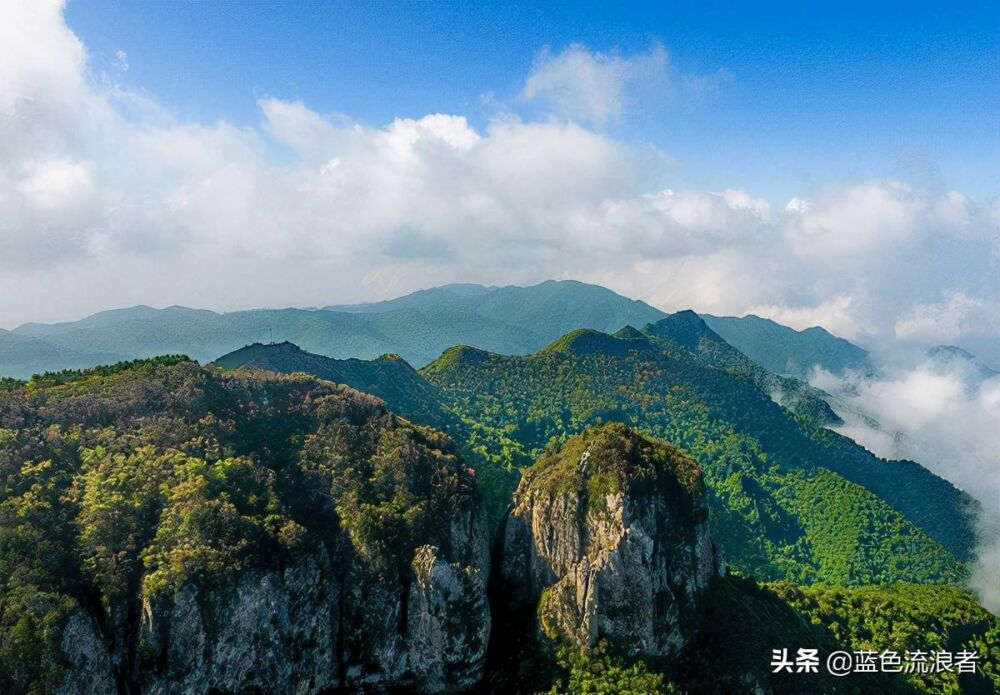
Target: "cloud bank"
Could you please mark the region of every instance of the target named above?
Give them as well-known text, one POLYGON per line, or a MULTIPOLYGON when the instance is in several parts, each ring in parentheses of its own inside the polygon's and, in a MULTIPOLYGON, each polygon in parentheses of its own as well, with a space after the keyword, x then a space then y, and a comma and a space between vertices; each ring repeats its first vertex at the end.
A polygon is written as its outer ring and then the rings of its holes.
POLYGON ((849 377, 845 382, 822 371, 815 374, 813 384, 838 396, 847 408, 837 407, 846 424, 836 429, 884 458, 915 460, 974 496, 980 503, 978 560, 973 569, 972 583, 985 607, 1000 615, 1000 489, 1000 374, 985 378, 973 363, 961 359, 943 360, 926 359, 907 369, 887 367, 887 376, 877 379, 849 377), (876 430, 865 420, 865 414, 873 416, 880 424, 876 430))
MULTIPOLYGON (((676 73, 663 46, 635 55, 594 52, 581 45, 541 52, 522 86, 521 98, 544 108, 531 119, 511 107, 477 128, 462 114, 434 114, 373 125, 319 113, 300 102, 272 96, 259 100, 260 122, 253 127, 179 121, 150 98, 91 71, 86 48, 65 24, 58 1, 6 4, 0 34, 7 53, 0 72, 0 327, 28 320, 67 319, 114 305, 179 303, 221 309, 268 305, 316 305, 385 297, 443 282, 528 283, 565 276, 595 282, 670 310, 690 307, 720 314, 759 313, 798 327, 816 324, 873 346, 884 340, 974 342, 985 358, 1000 361, 997 318, 1000 314, 1000 205, 888 180, 844 182, 785 201, 766 201, 744 190, 698 191, 663 188, 666 153, 636 148, 601 131, 602 122, 627 119, 637 91, 652 89, 680 100, 711 80, 676 73)), ((120 78, 128 59, 115 55, 120 78)))

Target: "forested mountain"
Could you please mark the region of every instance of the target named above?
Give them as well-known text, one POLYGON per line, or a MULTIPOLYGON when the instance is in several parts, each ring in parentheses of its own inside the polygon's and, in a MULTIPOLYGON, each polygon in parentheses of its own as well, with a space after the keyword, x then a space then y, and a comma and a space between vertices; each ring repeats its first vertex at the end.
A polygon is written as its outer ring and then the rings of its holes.
POLYGON ((849 370, 866 373, 872 369, 868 352, 848 341, 833 335, 821 327, 813 327, 798 331, 765 318, 749 315, 742 317, 704 315, 703 318, 708 326, 726 341, 771 372, 807 379, 813 367, 818 366, 836 375, 840 375, 849 370))
MULTIPOLYGON (((207 367, 173 356, 0 385, 0 692, 268 692, 313 694, 364 689, 428 692, 663 692, 936 692, 956 687, 954 676, 774 674, 768 664, 774 645, 808 645, 815 648, 978 649, 987 666, 976 682, 987 688, 1000 684, 992 662, 1000 652, 1000 624, 962 591, 950 586, 831 588, 760 584, 725 570, 726 563, 759 576, 852 584, 901 580, 960 582, 965 570, 955 558, 879 498, 813 459, 831 448, 808 409, 796 416, 767 397, 757 373, 686 314, 639 331, 575 331, 532 357, 502 357, 465 347, 449 350, 421 376, 398 358, 338 361, 311 355, 289 345, 250 346, 207 367), (264 366, 358 381, 409 408, 413 419, 460 415, 459 441, 396 416, 378 398, 305 374, 276 375, 264 366), (482 495, 498 495, 506 478, 490 474, 508 463, 527 468, 507 518, 485 512, 482 495), (675 445, 648 435, 674 431, 675 445)), ((924 495, 950 515, 948 492, 937 490, 924 495)), ((933 485, 912 472, 905 486, 933 485)), ((893 467, 869 458, 872 468, 893 467)))
MULTIPOLYGON (((246 344, 203 367, 185 357, 163 357, 0 382, 0 689, 4 692, 322 692, 368 688, 446 692, 477 688, 491 692, 802 692, 986 692, 1000 683, 992 664, 977 674, 859 674, 846 680, 773 674, 767 662, 775 645, 811 645, 823 649, 976 649, 993 659, 1000 651, 1000 625, 961 589, 973 555, 973 499, 915 463, 882 460, 827 428, 839 422, 821 390, 762 367, 689 310, 667 315, 599 288, 569 282, 529 288, 447 286, 376 305, 220 315, 183 309, 114 311, 69 326, 30 326, 0 336, 12 356, 70 361, 122 334, 153 351, 163 335, 177 349, 222 326, 213 345, 233 340, 263 315, 280 315, 312 340, 338 333, 341 347, 368 331, 368 349, 420 324, 424 346, 483 324, 487 342, 522 345, 512 356, 464 344, 450 346, 420 371, 395 352, 362 360, 315 355, 288 341, 246 344), (574 320, 616 330, 574 326, 535 349, 543 337, 566 327, 556 316, 587 295, 574 320)), ((848 363, 803 345, 777 328, 785 355, 809 355, 828 366, 848 363)), ((942 348, 932 360, 966 359, 942 348)))
POLYGON ((34 373, 165 354, 185 354, 204 362, 252 343, 289 341, 310 352, 336 358, 371 358, 394 352, 418 367, 429 362, 451 345, 465 343, 509 354, 531 353, 567 331, 584 326, 612 332, 629 323, 640 325, 664 316, 662 311, 596 286, 569 281, 549 282, 529 287, 444 286, 378 304, 322 309, 268 309, 223 313, 179 307, 158 310, 143 306, 100 313, 79 321, 56 324, 24 324, 9 335, 39 341, 33 354, 8 352, 0 340, 0 375, 24 378, 34 373))
MULTIPOLYGON (((624 297, 602 287, 570 280, 548 281, 529 287, 508 286, 502 287, 488 287, 464 284, 444 286, 418 292, 390 301, 338 307, 342 310, 367 313, 389 313, 405 309, 415 309, 456 318, 473 315, 486 322, 498 322, 538 338, 546 336, 544 342, 532 346, 528 351, 535 351, 560 335, 577 328, 591 328, 607 332, 616 330, 628 324, 640 325, 662 318, 665 313, 643 302, 624 297)), ((515 354, 525 350, 506 350, 484 344, 480 341, 466 339, 458 342, 465 342, 494 351, 515 354)))
MULTIPOLYGON (((466 344, 501 354, 531 354, 568 332, 583 327, 611 333, 627 325, 639 326, 664 318, 667 314, 642 302, 623 297, 604 288, 573 281, 550 281, 529 287, 489 287, 478 285, 445 285, 382 302, 311 309, 269 309, 223 313, 180 307, 157 309, 143 306, 103 312, 75 322, 52 324, 25 324, 12 331, 0 331, 0 375, 25 378, 33 374, 168 354, 186 354, 203 362, 253 343, 289 341, 310 352, 330 357, 371 359, 387 353, 397 353, 414 366, 426 365, 451 345, 466 344)), ((705 318, 726 341, 774 373, 801 377, 815 364, 836 373, 865 363, 866 352, 817 328, 799 332, 753 316, 742 318, 705 318)))
POLYGON ((336 383, 343 384, 376 396, 386 401, 396 413, 414 421, 433 426, 459 439, 461 424, 458 418, 448 409, 440 389, 426 380, 411 366, 397 355, 387 354, 372 360, 349 359, 339 360, 309 353, 288 342, 274 344, 253 344, 218 358, 211 364, 226 369, 246 368, 265 370, 282 374, 303 373, 336 383))
POLYGON ((388 371, 377 362, 337 361, 309 355, 290 346, 255 346, 218 360, 219 365, 264 367, 287 373, 301 370, 366 388, 386 398, 389 406, 424 424, 443 423, 473 459, 488 465, 481 473, 495 515, 504 509, 517 477, 501 472, 526 466, 543 450, 591 424, 617 420, 676 443, 698 459, 708 479, 720 543, 734 564, 763 578, 854 583, 897 580, 960 580, 975 541, 967 511, 973 500, 915 463, 882 461, 849 440, 824 428, 836 419, 819 392, 805 384, 767 372, 726 343, 692 312, 680 312, 638 330, 629 326, 614 335, 586 329, 570 332, 533 356, 503 356, 466 346, 453 347, 422 371, 423 383, 404 364, 388 371))
POLYGON ((467 687, 480 678, 491 625, 485 591, 490 563, 488 531, 474 477, 446 436, 397 418, 375 397, 311 377, 208 370, 185 358, 164 358, 90 372, 59 375, 0 393, 0 693, 270 692, 311 692, 413 686, 434 691, 467 687))
POLYGON ((469 445, 498 465, 525 466, 543 449, 596 422, 618 421, 671 441, 693 455, 704 470, 712 495, 717 538, 734 564, 761 577, 854 584, 891 581, 960 580, 975 540, 968 513, 970 497, 915 463, 880 460, 850 440, 823 427, 829 409, 806 388, 798 401, 783 407, 771 399, 771 385, 761 382, 760 368, 747 365, 693 314, 682 314, 648 326, 642 331, 626 329, 615 336, 587 330, 570 333, 532 356, 503 356, 467 347, 453 347, 421 372, 450 397, 454 411, 473 424, 469 445))

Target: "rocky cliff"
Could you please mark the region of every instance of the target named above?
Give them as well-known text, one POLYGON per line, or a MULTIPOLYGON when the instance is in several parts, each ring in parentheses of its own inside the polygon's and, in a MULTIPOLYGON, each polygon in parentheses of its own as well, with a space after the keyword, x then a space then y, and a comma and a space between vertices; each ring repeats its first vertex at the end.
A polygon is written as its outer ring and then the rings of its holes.
POLYGON ((693 643, 706 639, 702 616, 724 567, 709 532, 706 491, 698 464, 668 443, 643 437, 622 424, 590 428, 547 453, 524 472, 512 506, 492 545, 477 478, 448 436, 397 417, 377 398, 309 376, 205 369, 183 358, 166 358, 79 374, 51 375, 0 395, 0 692, 98 695, 268 693, 524 691, 547 688, 567 667, 551 659, 556 644, 598 664, 603 655, 683 673, 693 643))
POLYGON ((505 530, 502 571, 507 592, 536 609, 541 630, 550 638, 568 640, 587 650, 603 641, 628 654, 656 657, 674 657, 697 630, 699 599, 713 577, 722 573, 722 562, 709 534, 706 492, 698 464, 665 442, 649 440, 620 424, 592 428, 570 439, 558 450, 545 455, 523 475, 505 530))
POLYGON ((447 437, 396 417, 377 398, 312 378, 258 373, 224 374, 171 358, 80 376, 66 375, 0 396, 0 564, 0 691, 80 693, 313 693, 359 689, 440 692, 466 689, 480 680, 492 621, 486 591, 491 562, 487 527, 475 478, 447 437))

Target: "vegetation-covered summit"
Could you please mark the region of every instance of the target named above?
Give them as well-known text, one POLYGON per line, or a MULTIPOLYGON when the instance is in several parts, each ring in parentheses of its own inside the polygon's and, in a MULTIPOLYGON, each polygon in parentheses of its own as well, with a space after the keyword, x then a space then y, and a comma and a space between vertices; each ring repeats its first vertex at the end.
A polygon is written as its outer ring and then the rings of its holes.
POLYGON ((454 435, 459 434, 460 424, 457 417, 447 411, 443 396, 438 388, 419 375, 416 370, 397 354, 386 354, 372 360, 350 359, 339 360, 309 353, 289 342, 273 344, 256 343, 219 357, 211 364, 226 369, 258 369, 285 374, 301 373, 348 386, 379 397, 389 403, 395 413, 454 435))
MULTIPOLYGON (((415 630, 428 627, 420 603, 407 605, 411 585, 440 562, 451 563, 470 578, 468 588, 448 591, 484 604, 488 552, 479 494, 473 477, 446 436, 400 419, 372 396, 305 375, 284 376, 246 370, 230 373, 204 368, 184 358, 168 358, 38 380, 0 394, 0 693, 51 692, 75 663, 64 654, 64 632, 73 630, 72 643, 88 644, 82 635, 95 634, 86 659, 93 664, 92 684, 108 681, 122 693, 162 681, 183 687, 170 635, 196 629, 186 613, 170 612, 190 585, 207 598, 216 587, 229 591, 250 571, 276 573, 287 582, 307 556, 317 568, 330 560, 331 587, 349 587, 357 594, 330 614, 340 628, 328 634, 329 667, 325 672, 335 686, 366 672, 380 660, 380 639, 409 655, 401 668, 416 669, 421 657, 415 630), (147 625, 151 609, 157 624, 177 624, 162 635, 147 625)), ((482 609, 462 629, 480 633, 459 666, 474 669, 484 653, 489 612, 482 609)), ((217 651, 185 655, 217 679, 227 676, 219 664, 235 657, 220 646, 217 651)), ((253 658, 265 660, 282 655, 269 647, 253 658)), ((244 649, 254 649, 254 633, 246 633, 244 649)), ((425 588, 429 601, 437 589, 425 588)))
POLYGON ((726 343, 691 312, 666 318, 645 328, 640 339, 630 330, 625 337, 605 336, 589 331, 571 333, 538 354, 523 357, 485 354, 473 362, 453 360, 448 353, 421 372, 444 392, 452 410, 469 425, 468 446, 499 467, 524 468, 546 449, 593 424, 616 421, 670 441, 693 456, 703 468, 711 492, 716 536, 734 565, 759 577, 852 584, 899 581, 960 581, 975 540, 967 510, 971 498, 914 463, 881 461, 854 443, 824 428, 833 416, 817 392, 804 384, 768 373, 726 343))
POLYGON ((546 452, 532 465, 522 472, 523 486, 536 491, 573 492, 598 500, 608 495, 627 494, 633 497, 641 496, 652 488, 662 488, 665 478, 679 485, 686 494, 700 500, 705 496, 702 474, 696 462, 665 441, 647 439, 622 423, 609 423, 589 428, 570 438, 557 449, 546 452))

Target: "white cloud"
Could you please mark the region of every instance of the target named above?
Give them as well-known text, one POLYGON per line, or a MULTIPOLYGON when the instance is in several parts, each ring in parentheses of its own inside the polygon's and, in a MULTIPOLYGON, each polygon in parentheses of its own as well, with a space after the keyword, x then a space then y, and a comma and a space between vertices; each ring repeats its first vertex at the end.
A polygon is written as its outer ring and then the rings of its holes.
MULTIPOLYGON (((536 57, 534 65, 524 84, 521 95, 525 100, 543 103, 556 115, 567 119, 599 126, 622 118, 631 109, 641 105, 646 111, 680 98, 695 102, 715 92, 732 77, 724 69, 709 75, 681 74, 674 69, 665 46, 655 43, 648 52, 625 56, 616 51, 606 52, 593 51, 580 44, 572 44, 556 54, 548 48, 542 49, 536 57)), ((492 93, 488 100, 496 101, 492 93)))
POLYGON ((113 305, 182 303, 219 308, 262 305, 319 304, 376 298, 448 281, 533 282, 556 276, 590 280, 669 309, 691 308, 726 314, 758 313, 798 327, 816 324, 866 343, 892 339, 970 341, 1000 357, 995 316, 1000 290, 1000 204, 979 205, 954 191, 939 196, 894 180, 840 185, 777 207, 744 190, 703 191, 663 189, 662 156, 650 156, 576 121, 598 123, 626 113, 630 100, 651 83, 664 94, 687 89, 661 46, 639 55, 599 54, 579 46, 540 55, 524 91, 567 117, 531 121, 506 112, 479 129, 459 114, 433 114, 369 126, 340 114, 319 114, 300 101, 262 98, 258 127, 180 122, 141 92, 129 92, 99 77, 90 80, 85 48, 63 23, 59 2, 11 4, 0 24, 0 39, 10 57, 0 65, 0 293, 0 324, 71 318, 113 305), (956 310, 956 296, 976 305, 956 310), (289 150, 274 158, 274 142, 289 150))
POLYGON ((786 203, 785 212, 805 214, 814 208, 814 204, 807 199, 797 197, 793 197, 786 203))
POLYGON ((898 243, 905 243, 915 231, 918 216, 926 212, 928 199, 905 184, 891 181, 859 184, 837 190, 818 201, 792 200, 786 210, 800 215, 791 219, 788 228, 789 241, 800 256, 822 256, 859 255, 898 243))
POLYGON ((0 65, 0 112, 9 118, 18 102, 33 102, 42 99, 52 102, 62 100, 75 101, 85 97, 86 89, 82 79, 82 69, 86 56, 83 45, 62 22, 62 3, 43 0, 29 3, 7 3, 4 8, 4 21, 0 23, 0 40, 5 48, 5 59, 0 65))
POLYGON ((775 304, 753 307, 748 313, 765 316, 777 322, 799 330, 817 326, 821 326, 838 336, 850 339, 855 339, 866 332, 851 313, 852 296, 842 295, 834 297, 815 306, 800 307, 775 304))
POLYGON ((535 64, 524 85, 523 94, 526 99, 544 99, 558 114, 599 124, 621 116, 625 108, 629 89, 638 79, 658 83, 665 89, 669 65, 668 54, 662 46, 656 46, 647 54, 641 54, 627 58, 615 53, 592 52, 580 44, 573 44, 554 56, 548 49, 542 50, 536 58, 535 64))
POLYGON ((895 336, 900 339, 943 344, 952 342, 970 330, 981 329, 1000 331, 1000 307, 995 302, 991 305, 981 298, 972 297, 960 292, 954 292, 946 301, 932 304, 920 304, 913 307, 908 314, 897 321, 894 328, 895 336))
POLYGON ((843 382, 825 373, 817 373, 814 384, 838 395, 850 408, 838 408, 846 423, 837 430, 854 439, 876 454, 887 458, 915 460, 974 496, 981 504, 979 558, 974 567, 973 582, 985 607, 1000 613, 1000 585, 995 580, 1000 574, 1000 376, 985 381, 959 363, 945 365, 927 362, 905 371, 895 370, 881 380, 862 379, 843 382), (881 426, 874 430, 861 416, 866 413, 873 415, 881 426))
POLYGON ((764 200, 752 197, 747 192, 736 190, 727 190, 720 193, 686 192, 677 193, 671 190, 666 190, 647 197, 653 207, 663 212, 680 226, 692 230, 710 232, 726 236, 736 234, 745 233, 747 229, 770 220, 770 205, 764 200))

